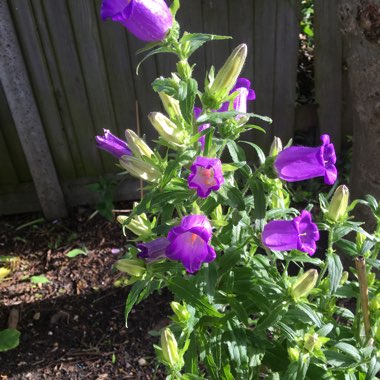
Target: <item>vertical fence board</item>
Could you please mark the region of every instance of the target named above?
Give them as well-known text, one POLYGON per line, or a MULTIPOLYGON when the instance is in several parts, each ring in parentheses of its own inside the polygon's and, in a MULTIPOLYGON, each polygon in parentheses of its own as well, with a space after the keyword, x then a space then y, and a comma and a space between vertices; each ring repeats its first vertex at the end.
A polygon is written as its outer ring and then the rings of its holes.
MULTIPOLYGON (((208 30, 203 27, 202 4, 202 0, 191 0, 182 2, 181 7, 178 14, 179 21, 182 28, 182 31, 186 31, 190 33, 212 33, 208 30)), ((189 60, 191 64, 196 63, 196 66, 194 72, 194 76, 198 82, 201 89, 203 89, 203 85, 205 76, 206 69, 205 60, 205 48, 203 47, 196 52, 191 56, 189 60)), ((205 44, 206 48, 212 42, 205 44)))
POLYGON ((297 69, 299 43, 298 39, 299 31, 299 17, 301 4, 301 0, 291 0, 285 1, 279 0, 277 3, 276 26, 275 60, 274 73, 274 86, 273 90, 274 94, 273 105, 273 121, 271 137, 278 136, 286 143, 293 137, 294 130, 297 69))
POLYGON ((70 18, 67 7, 67 2, 63 0, 56 0, 52 2, 49 0, 43 0, 43 5, 45 13, 45 18, 55 51, 59 70, 70 111, 79 151, 81 154, 81 160, 86 170, 86 175, 89 176, 101 174, 103 170, 98 151, 94 143, 94 136, 93 119, 90 108, 83 76, 83 72, 80 63, 76 47, 70 18))
MULTIPOLYGON (((77 143, 76 134, 71 115, 64 88, 62 82, 66 79, 61 77, 59 70, 58 59, 56 55, 45 18, 42 0, 34 0, 31 4, 43 51, 44 57, 49 75, 55 102, 61 121, 61 126, 66 136, 70 150, 74 168, 77 177, 86 176, 86 170, 82 161, 81 152, 77 143)), ((50 128, 50 125, 45 125, 45 128, 50 128)))
POLYGON ((63 130, 61 121, 55 100, 54 91, 51 84, 45 61, 44 55, 34 21, 30 2, 25 3, 21 0, 13 0, 10 4, 14 20, 18 31, 22 37, 21 41, 23 52, 28 63, 28 70, 31 78, 31 82, 44 126, 44 128, 59 176, 63 178, 75 178, 75 170, 67 140, 63 130))
MULTIPOLYGON (((0 128, 2 132, 3 138, 7 148, 7 153, 14 169, 14 173, 5 172, 9 175, 13 177, 13 173, 18 178, 18 182, 28 182, 32 180, 29 168, 14 124, 14 121, 10 112, 3 88, 0 81, 0 128)), ((2 164, 2 159, 0 162, 0 170, 4 171, 2 164)), ((3 157, 4 161, 7 158, 3 157)))
MULTIPOLYGON (((145 134, 148 141, 157 138, 157 134, 147 117, 150 112, 155 111, 161 111, 161 106, 160 101, 158 96, 151 87, 151 84, 158 76, 155 57, 149 57, 140 67, 139 74, 138 76, 134 75, 134 86, 138 102, 139 110, 139 119, 141 130, 141 134, 145 134)), ((131 66, 134 73, 138 64, 144 56, 144 53, 136 55, 137 50, 145 45, 135 37, 129 34, 127 36, 131 62, 131 66)))
MULTIPOLYGON (((135 105, 136 97, 133 80, 134 71, 131 66, 130 57, 126 35, 126 31, 118 24, 111 22, 103 22, 98 18, 100 34, 107 70, 110 90, 117 124, 114 132, 123 138, 125 129, 136 129, 136 113, 135 105)), ((97 9, 100 9, 100 4, 101 0, 97 0, 97 9)))
POLYGON ((4 138, 2 130, 0 124, 0 181, 0 185, 18 184, 18 178, 14 167, 8 151, 7 145, 4 138))
POLYGON ((342 80, 342 46, 337 9, 337 0, 320 0, 315 3, 315 74, 316 96, 318 107, 319 130, 321 134, 328 132, 336 148, 337 152, 340 150, 341 144, 342 80))
MULTIPOLYGON (((228 32, 228 5, 227 0, 203 0, 203 8, 202 6, 204 30, 209 33, 220 35, 226 35, 228 32)), ((214 66, 217 72, 228 58, 229 52, 229 41, 227 40, 218 41, 209 43, 205 51, 206 68, 214 66)))
MULTIPOLYGON (((254 5, 254 81, 257 98, 255 102, 255 112, 262 115, 273 117, 274 80, 273 79, 275 60, 276 17, 277 1, 273 0, 269 1, 259 0, 255 0, 254 5)), ((266 135, 258 131, 253 132, 254 139, 266 152, 271 142, 271 130, 272 126, 268 126, 266 135)))
POLYGON ((62 191, 57 176, 38 111, 33 94, 11 16, 7 3, 3 1, 0 5, 0 77, 13 119, 25 153, 42 208, 46 217, 52 219, 66 215, 67 211, 62 191))
MULTIPOLYGON (((95 145, 95 135, 102 134, 104 128, 114 130, 116 129, 116 123, 108 81, 98 30, 96 16, 94 9, 94 2, 72 0, 68 0, 68 4, 71 17, 76 44, 82 69, 82 73, 90 106, 93 123, 93 128, 92 135, 88 136, 89 143, 95 145), (82 36, 86 36, 85 40, 82 36)), ((102 155, 103 166, 106 172, 114 171, 115 165, 114 159, 109 155, 102 155)))

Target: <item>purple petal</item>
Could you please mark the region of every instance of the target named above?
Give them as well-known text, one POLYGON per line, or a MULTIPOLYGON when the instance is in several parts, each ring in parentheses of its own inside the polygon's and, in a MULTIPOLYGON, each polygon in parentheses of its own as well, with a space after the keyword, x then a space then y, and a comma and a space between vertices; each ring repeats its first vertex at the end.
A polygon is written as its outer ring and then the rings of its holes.
POLYGON ((293 221, 295 226, 298 231, 299 235, 299 239, 297 249, 312 255, 314 254, 316 249, 316 245, 315 241, 318 241, 320 236, 318 228, 316 224, 312 222, 311 215, 307 210, 303 210, 300 216, 293 219, 293 221))
POLYGON ((246 88, 248 90, 250 89, 251 83, 249 79, 241 77, 240 79, 239 77, 234 87, 231 92, 231 93, 235 91, 240 88, 246 88))
POLYGON ((265 225, 262 235, 262 241, 265 246, 272 250, 283 251, 288 250, 297 249, 298 241, 298 233, 294 225, 293 221, 271 221, 265 225))
POLYGON ((163 40, 168 31, 172 25, 173 19, 169 9, 164 0, 130 0, 128 6, 120 13, 113 16, 112 19, 121 23, 132 33, 141 40, 150 42, 163 40))
POLYGON ((253 89, 249 89, 249 93, 247 99, 250 100, 255 100, 256 98, 256 94, 254 90, 253 89))
POLYGON ((170 243, 166 250, 166 256, 171 259, 181 261, 184 266, 189 273, 193 273, 199 270, 201 265, 209 255, 208 244, 198 235, 191 232, 185 232, 177 237, 174 241, 170 243))
POLYGON ((161 258, 165 257, 166 248, 167 248, 169 244, 169 240, 166 238, 159 238, 152 241, 145 243, 141 243, 137 245, 137 248, 140 249, 140 253, 137 255, 141 258, 146 259, 147 262, 152 262, 160 259, 161 258))
POLYGON ((103 21, 107 20, 109 18, 113 19, 112 18, 118 14, 122 13, 126 7, 127 7, 130 0, 103 0, 101 6, 100 14, 103 21))
POLYGON ((300 147, 290 147, 280 152, 277 157, 274 164, 280 178, 289 182, 299 181, 325 175, 325 171, 324 165, 321 162, 321 148, 319 147, 314 148, 308 147, 300 147))
POLYGON ((183 218, 181 222, 181 226, 184 231, 187 231, 196 229, 197 233, 198 234, 207 242, 211 239, 212 235, 212 227, 207 217, 203 215, 188 215, 183 218))
POLYGON ((206 198, 213 190, 217 191, 224 182, 221 161, 216 158, 210 158, 198 156, 195 161, 190 168, 191 172, 188 178, 188 186, 192 189, 196 189, 199 197, 206 198))
POLYGON ((194 107, 194 118, 197 119, 198 119, 202 112, 202 109, 198 107, 194 107))
POLYGON ((106 151, 114 156, 119 159, 123 156, 128 155, 129 157, 132 153, 128 146, 126 142, 113 135, 108 129, 104 129, 104 136, 96 136, 95 138, 97 143, 97 147, 101 149, 106 151))
POLYGON ((333 165, 326 165, 325 170, 324 182, 329 185, 333 185, 335 182, 337 178, 337 170, 335 166, 333 165))

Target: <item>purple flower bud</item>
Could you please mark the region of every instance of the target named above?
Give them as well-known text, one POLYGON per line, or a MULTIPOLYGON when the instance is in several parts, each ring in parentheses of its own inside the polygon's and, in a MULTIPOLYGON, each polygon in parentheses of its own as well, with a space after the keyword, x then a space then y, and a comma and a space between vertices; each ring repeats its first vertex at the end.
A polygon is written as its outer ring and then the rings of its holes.
POLYGON ((321 176, 324 176, 324 183, 331 185, 337 180, 337 170, 335 166, 336 158, 334 146, 330 141, 329 135, 325 134, 321 136, 322 144, 320 147, 311 147, 293 146, 285 149, 279 153, 275 161, 274 166, 280 178, 289 182, 295 182, 321 176))
POLYGON ((174 227, 169 231, 168 239, 170 243, 166 249, 166 255, 169 259, 181 261, 188 273, 193 273, 199 270, 202 263, 207 262, 211 262, 216 259, 216 254, 212 246, 209 244, 212 236, 212 228, 210 223, 206 216, 202 215, 188 215, 182 219, 180 226, 174 227))
POLYGON ((303 210, 300 216, 297 217, 290 221, 271 221, 265 225, 262 235, 262 242, 268 249, 279 251, 283 251, 295 249, 313 255, 316 250, 316 244, 315 242, 319 240, 319 231, 316 224, 312 222, 311 215, 308 211, 303 210))
POLYGON ((166 238, 158 238, 154 240, 146 243, 142 243, 137 245, 137 248, 140 249, 140 254, 139 252, 138 257, 144 259, 148 262, 153 262, 165 257, 165 251, 167 247, 169 244, 169 240, 166 238))
POLYGON ((198 156, 190 168, 191 172, 188 178, 188 186, 192 189, 196 189, 199 197, 206 198, 210 194, 212 190, 218 190, 224 182, 224 180, 221 161, 217 158, 210 158, 198 156))
MULTIPOLYGON (((238 112, 247 113, 247 101, 251 99, 251 101, 256 99, 256 95, 254 90, 250 88, 251 82, 246 78, 239 78, 230 93, 231 94, 237 91, 239 93, 234 100, 233 109, 238 112)), ((230 102, 225 102, 219 110, 220 112, 224 112, 228 111, 230 102)))
POLYGON ((104 136, 96 136, 95 138, 97 143, 97 147, 101 149, 106 151, 114 156, 119 159, 123 156, 131 156, 132 153, 128 146, 126 142, 113 135, 108 129, 104 129, 104 136))
POLYGON ((160 41, 164 39, 173 22, 173 19, 170 11, 164 0, 103 0, 100 13, 103 20, 104 21, 110 18, 113 21, 119 22, 138 38, 144 41, 152 42, 153 41, 160 41))
MULTIPOLYGON (((200 115, 202 111, 201 108, 197 107, 195 107, 194 110, 194 116, 196 120, 200 115)), ((198 127, 198 132, 201 132, 211 126, 209 123, 205 123, 207 124, 203 124, 198 127)), ((202 151, 204 150, 205 140, 205 136, 201 136, 198 140, 198 142, 200 142, 202 147, 202 151)))

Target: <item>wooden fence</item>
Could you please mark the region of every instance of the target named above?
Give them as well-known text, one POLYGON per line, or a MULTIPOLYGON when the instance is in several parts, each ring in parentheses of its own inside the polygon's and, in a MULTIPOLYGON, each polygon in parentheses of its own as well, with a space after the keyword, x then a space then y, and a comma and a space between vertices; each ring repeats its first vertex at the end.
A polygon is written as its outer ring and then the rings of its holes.
MULTIPOLYGON (((134 54, 143 44, 126 32, 120 25, 110 22, 104 23, 99 19, 100 0, 3 0, 0 5, 0 67, 0 214, 6 214, 42 210, 49 219, 65 215, 67 207, 91 202, 97 197, 85 185, 97 182, 101 176, 112 176, 118 171, 112 158, 95 147, 94 137, 105 128, 122 137, 125 128, 136 129, 136 119, 140 120, 141 132, 151 139, 156 136, 147 119, 148 112, 162 108, 149 84, 159 75, 167 75, 175 69, 172 57, 158 56, 143 63, 138 78, 134 72, 139 57, 134 54), (30 88, 30 96, 20 96, 20 88, 30 88), (36 115, 29 121, 34 125, 25 125, 25 117, 36 115)), ((300 0, 183 0, 179 18, 184 30, 231 35, 233 40, 212 42, 193 56, 193 61, 197 61, 196 76, 202 83, 206 69, 213 65, 219 69, 233 47, 245 41, 249 47, 249 54, 243 75, 252 80, 257 96, 254 106, 254 112, 272 117, 274 121, 266 135, 254 132, 249 136, 267 149, 274 135, 286 140, 292 137, 297 124, 296 89, 297 59, 299 42, 300 0)), ((316 5, 316 93, 318 102, 319 132, 330 132, 337 143, 341 142, 342 85, 341 48, 335 0, 318 0, 316 5)), ((118 188, 116 199, 138 199, 138 181, 126 178, 118 188)))

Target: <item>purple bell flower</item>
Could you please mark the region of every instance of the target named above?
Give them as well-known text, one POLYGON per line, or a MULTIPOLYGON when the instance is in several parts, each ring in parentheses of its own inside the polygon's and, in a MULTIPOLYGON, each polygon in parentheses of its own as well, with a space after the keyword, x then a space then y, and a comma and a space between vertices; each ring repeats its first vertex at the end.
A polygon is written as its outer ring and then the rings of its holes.
POLYGON ((165 252, 169 244, 169 240, 166 238, 158 238, 154 240, 146 243, 141 243, 136 246, 140 251, 137 257, 144 259, 148 262, 153 262, 165 257, 166 257, 165 252))
POLYGON ((163 40, 173 23, 173 18, 169 9, 164 0, 103 0, 101 6, 100 16, 104 21, 110 18, 113 21, 119 22, 129 30, 134 35, 141 40, 150 42, 163 40))
POLYGON ((321 136, 322 144, 320 147, 313 147, 293 146, 285 149, 279 153, 274 163, 274 166, 280 178, 289 182, 295 182, 321 176, 324 176, 324 182, 329 185, 333 185, 337 178, 337 170, 335 166, 336 160, 336 156, 334 146, 330 141, 329 135, 325 134, 321 136))
MULTIPOLYGON (((194 116, 196 120, 200 115, 202 111, 201 108, 197 107, 195 107, 194 110, 194 116)), ((198 127, 198 132, 201 132, 211 126, 209 123, 205 123, 207 124, 203 124, 198 127)), ((205 140, 205 136, 201 136, 198 140, 198 142, 200 142, 202 148, 202 152, 204 150, 205 140)))
POLYGON ((104 136, 96 136, 95 138, 97 143, 97 147, 101 149, 106 151, 114 156, 119 159, 123 156, 131 156, 132 153, 126 142, 113 135, 108 129, 104 129, 104 136))
POLYGON ((286 221, 278 220, 267 223, 264 228, 262 235, 262 242, 268 249, 279 251, 284 251, 296 249, 300 251, 308 253, 309 255, 313 255, 316 250, 316 244, 315 242, 319 240, 319 231, 316 224, 312 222, 311 215, 308 211, 303 210, 300 216, 297 217, 290 221, 286 221))
POLYGON ((188 178, 188 186, 192 189, 196 189, 199 197, 204 198, 208 197, 212 190, 217 191, 224 182, 224 179, 222 169, 222 165, 220 159, 216 158, 210 158, 206 157, 198 156, 190 168, 191 172, 188 178))
MULTIPOLYGON (((230 93, 231 94, 237 91, 239 93, 234 100, 233 109, 238 112, 245 113, 247 112, 247 105, 248 99, 252 101, 256 99, 256 95, 254 90, 250 88, 252 83, 246 78, 239 78, 230 93)), ((230 102, 225 102, 219 110, 221 112, 228 112, 230 102)), ((242 116, 237 116, 240 117, 242 116)))
POLYGON ((203 262, 212 262, 216 257, 215 249, 209 244, 212 236, 212 228, 210 223, 206 216, 202 215, 187 215, 182 220, 180 226, 174 227, 169 231, 168 238, 170 243, 166 249, 166 255, 169 259, 181 261, 188 273, 193 273, 199 270, 203 262))

